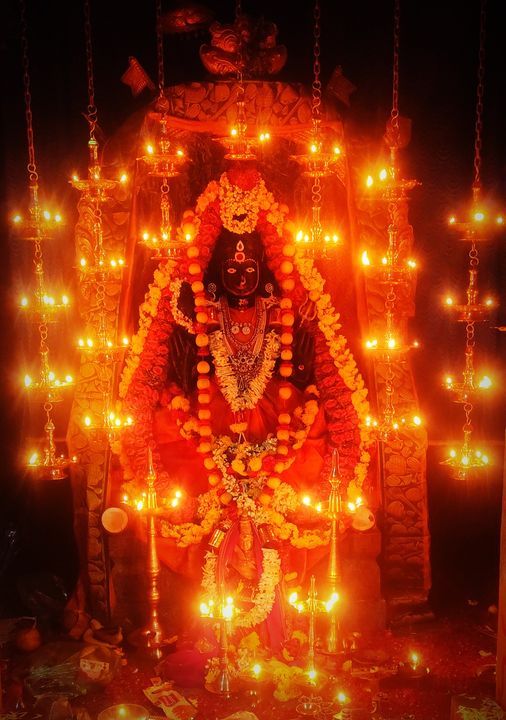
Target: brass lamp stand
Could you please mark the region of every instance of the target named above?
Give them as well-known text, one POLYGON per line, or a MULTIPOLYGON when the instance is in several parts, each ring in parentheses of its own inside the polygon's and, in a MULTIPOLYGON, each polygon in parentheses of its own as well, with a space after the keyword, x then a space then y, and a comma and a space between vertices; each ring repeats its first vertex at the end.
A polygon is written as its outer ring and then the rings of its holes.
POLYGON ((149 604, 149 621, 145 626, 134 631, 127 637, 130 643, 151 657, 158 660, 162 658, 164 649, 169 643, 168 635, 159 619, 158 608, 160 599, 159 586, 160 565, 157 552, 155 519, 157 508, 157 496, 155 487, 156 473, 154 468, 151 448, 148 448, 148 463, 146 508, 142 511, 147 517, 147 558, 148 562, 147 571, 149 582, 148 600, 149 604))
POLYGON ((342 480, 339 470, 339 453, 335 447, 332 454, 332 467, 329 481, 331 488, 328 503, 328 516, 331 526, 331 531, 327 577, 330 591, 330 596, 327 607, 330 617, 330 621, 326 644, 326 652, 331 655, 343 652, 343 642, 337 608, 339 597, 338 590, 342 583, 342 572, 339 542, 339 527, 342 511, 341 484, 342 480))

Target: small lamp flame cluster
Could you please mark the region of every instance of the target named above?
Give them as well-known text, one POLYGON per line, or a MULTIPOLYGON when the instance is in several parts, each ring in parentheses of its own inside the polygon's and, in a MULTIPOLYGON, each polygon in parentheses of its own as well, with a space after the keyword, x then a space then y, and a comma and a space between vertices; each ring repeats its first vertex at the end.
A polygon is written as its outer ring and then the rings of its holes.
POLYGON ((291 156, 303 169, 302 175, 312 178, 311 196, 312 201, 311 224, 309 230, 297 229, 295 236, 295 241, 300 252, 309 257, 328 258, 333 256, 333 252, 341 243, 340 235, 334 231, 324 230, 321 219, 322 194, 321 179, 336 173, 340 178, 344 178, 344 159, 341 147, 337 144, 331 144, 324 134, 321 127, 321 111, 322 93, 320 75, 320 0, 316 0, 314 8, 314 39, 313 62, 312 105, 312 127, 307 153, 291 156))
POLYGON ((25 4, 21 3, 22 34, 21 38, 23 55, 25 112, 28 147, 28 180, 29 202, 28 216, 25 220, 19 213, 13 216, 13 227, 20 237, 33 243, 34 249, 33 261, 34 265, 35 288, 31 296, 26 295, 21 298, 20 307, 37 326, 39 337, 38 378, 34 379, 29 373, 24 375, 24 387, 34 400, 42 404, 46 419, 44 426, 44 438, 41 448, 29 450, 26 467, 42 479, 57 480, 66 477, 68 465, 72 462, 65 454, 58 454, 55 435, 56 428, 53 418, 53 405, 63 400, 62 390, 73 386, 73 377, 67 373, 62 380, 51 367, 48 324, 56 322, 60 313, 68 307, 69 299, 67 295, 61 295, 61 302, 47 289, 43 253, 43 243, 62 227, 63 221, 61 214, 41 208, 39 198, 39 181, 36 163, 32 119, 28 47, 26 27, 25 4))
MULTIPOLYGON (((157 177, 161 179, 160 190, 160 224, 158 232, 153 232, 149 229, 143 230, 139 243, 152 251, 152 259, 159 260, 169 257, 175 259, 181 258, 184 254, 192 237, 189 233, 182 234, 179 229, 174 233, 171 219, 170 192, 169 180, 179 175, 181 167, 187 160, 184 150, 178 147, 173 149, 169 131, 167 113, 163 110, 159 119, 160 132, 158 143, 148 142, 145 148, 145 154, 138 159, 147 170, 147 177, 157 177)), ((164 71, 163 21, 162 17, 161 0, 156 0, 156 25, 158 76, 158 104, 160 108, 166 108, 167 104, 164 94, 165 77, 164 71)))
POLYGON ((367 175, 365 193, 386 203, 388 216, 388 247, 380 263, 372 263, 368 250, 362 251, 361 262, 364 274, 384 289, 384 328, 379 336, 369 338, 364 342, 365 348, 384 369, 385 382, 383 407, 379 419, 369 418, 368 423, 376 428, 379 439, 384 442, 394 439, 401 428, 408 426, 418 427, 423 423, 417 410, 411 417, 399 416, 395 406, 395 367, 403 362, 409 350, 419 347, 418 341, 410 341, 406 339, 398 301, 399 289, 406 289, 413 284, 417 265, 413 258, 405 257, 400 239, 402 210, 406 207, 410 191, 420 183, 414 179, 404 179, 399 175, 398 152, 402 145, 398 106, 399 66, 399 4, 397 0, 394 13, 394 47, 392 108, 385 138, 389 146, 390 156, 389 165, 379 171, 377 183, 372 174, 367 175))
POLYGON ((444 305, 455 321, 465 325, 464 367, 461 381, 455 380, 455 373, 447 373, 443 385, 452 396, 454 401, 463 407, 465 418, 463 429, 463 444, 457 449, 450 449, 448 456, 442 463, 452 468, 457 478, 466 480, 472 472, 485 468, 489 465, 490 459, 488 454, 474 445, 472 416, 475 402, 493 386, 492 380, 488 374, 478 375, 475 366, 476 336, 475 329, 476 323, 485 323, 489 320, 496 303, 493 297, 480 298, 478 285, 479 265, 478 244, 490 239, 494 232, 501 230, 505 220, 502 215, 493 216, 485 207, 482 197, 481 172, 481 148, 484 78, 485 36, 485 3, 481 3, 480 40, 474 146, 474 176, 472 188, 472 198, 466 219, 460 219, 454 214, 449 219, 449 228, 457 232, 460 240, 470 244, 468 271, 468 279, 465 302, 457 302, 451 294, 445 298, 444 305))
POLYGON ((87 66, 88 96, 87 119, 89 129, 88 152, 88 169, 86 179, 80 179, 75 173, 70 181, 71 185, 81 193, 81 201, 90 208, 92 220, 91 225, 92 242, 90 256, 78 258, 77 269, 81 285, 88 285, 91 293, 95 292, 95 303, 96 311, 90 319, 85 336, 78 339, 77 348, 81 355, 82 362, 94 362, 97 369, 99 399, 90 397, 90 406, 98 408, 94 413, 83 418, 82 427, 86 430, 106 430, 112 440, 117 429, 133 422, 131 418, 123 420, 111 407, 112 383, 113 372, 108 371, 107 366, 118 361, 130 342, 125 336, 120 343, 111 334, 106 309, 106 283, 117 280, 126 266, 124 258, 108 252, 104 239, 102 208, 110 201, 111 194, 118 186, 128 182, 128 175, 123 171, 117 180, 104 177, 99 154, 99 145, 95 136, 97 120, 97 111, 95 100, 89 0, 85 0, 85 31, 87 66))

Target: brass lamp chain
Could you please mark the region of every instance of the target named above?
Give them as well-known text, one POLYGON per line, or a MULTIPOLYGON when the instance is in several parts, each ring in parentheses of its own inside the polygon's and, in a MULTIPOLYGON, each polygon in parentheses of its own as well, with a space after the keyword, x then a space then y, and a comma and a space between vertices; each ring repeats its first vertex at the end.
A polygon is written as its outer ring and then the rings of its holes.
POLYGON ((164 73, 164 50, 163 39, 162 16, 162 4, 161 0, 156 0, 156 26, 157 48, 158 76, 158 81, 159 97, 163 97, 165 84, 164 73))
POLYGON ((320 38, 321 34, 320 25, 320 18, 321 16, 319 0, 315 0, 314 13, 314 36, 313 59, 313 72, 312 95, 312 117, 314 122, 320 118, 321 97, 321 87, 320 72, 321 68, 320 63, 320 38))
POLYGON ((395 134, 397 134, 399 129, 399 53, 400 31, 400 0, 394 0, 394 32, 393 55, 393 72, 392 95, 391 122, 391 127, 395 134))
POLYGON ((477 193, 481 186, 481 160, 482 138, 483 112, 484 76, 485 70, 485 41, 486 19, 486 0, 481 0, 480 9, 480 28, 479 51, 479 60, 476 107, 475 135, 474 152, 474 177, 473 188, 477 193))
POLYGON ((236 0, 235 5, 235 18, 236 20, 240 17, 242 13, 242 9, 241 0, 236 0))
POLYGON ((93 64, 93 54, 91 28, 91 19, 90 4, 89 0, 84 0, 84 12, 85 24, 84 22, 87 74, 88 95, 87 118, 91 139, 95 139, 95 132, 97 121, 97 109, 95 103, 94 73, 93 64))
POLYGON ((26 12, 25 0, 20 0, 21 28, 21 37, 23 72, 24 97, 28 152, 28 162, 27 167, 30 185, 36 192, 38 177, 36 167, 33 127, 33 120, 31 106, 31 96, 29 66, 28 43, 27 35, 26 12))

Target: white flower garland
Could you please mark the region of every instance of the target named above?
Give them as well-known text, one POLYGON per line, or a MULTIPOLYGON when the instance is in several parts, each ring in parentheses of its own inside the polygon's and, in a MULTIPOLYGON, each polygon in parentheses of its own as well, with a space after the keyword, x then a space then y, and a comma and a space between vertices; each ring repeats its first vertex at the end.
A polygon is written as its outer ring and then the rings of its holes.
POLYGON ((170 305, 174 319, 179 325, 187 329, 190 334, 195 334, 194 324, 191 319, 186 316, 180 309, 178 305, 181 289, 183 281, 180 277, 170 283, 171 294, 170 305))
MULTIPOLYGON (((233 622, 235 628, 251 628, 263 622, 269 615, 274 604, 276 588, 279 582, 281 565, 280 557, 276 549, 270 548, 262 548, 262 572, 258 583, 257 590, 252 599, 253 606, 250 610, 237 613, 233 622)), ((212 600, 217 605, 219 601, 219 596, 216 577, 217 569, 217 554, 210 552, 206 552, 203 570, 202 585, 207 601, 212 600)))
POLYGON ((264 393, 267 384, 272 377, 276 361, 280 348, 280 340, 275 330, 271 330, 266 337, 260 369, 256 376, 251 382, 249 388, 244 392, 240 394, 236 375, 229 358, 229 354, 225 344, 223 332, 218 330, 210 335, 210 349, 213 357, 216 376, 222 393, 232 410, 236 412, 254 408, 264 393))
POLYGON ((235 234, 251 233, 255 230, 262 203, 269 194, 262 178, 251 190, 244 190, 235 184, 231 184, 226 173, 223 173, 220 179, 218 196, 220 201, 220 216, 224 227, 235 234), (243 216, 243 219, 236 219, 243 216))

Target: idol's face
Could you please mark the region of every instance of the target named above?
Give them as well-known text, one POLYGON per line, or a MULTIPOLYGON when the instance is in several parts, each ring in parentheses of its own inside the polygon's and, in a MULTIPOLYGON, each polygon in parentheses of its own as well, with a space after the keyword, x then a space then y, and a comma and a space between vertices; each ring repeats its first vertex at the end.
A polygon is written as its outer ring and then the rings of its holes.
POLYGON ((247 257, 244 261, 239 261, 232 259, 225 262, 222 268, 222 281, 225 291, 232 296, 240 298, 248 298, 257 290, 259 283, 259 266, 258 261, 247 257))

